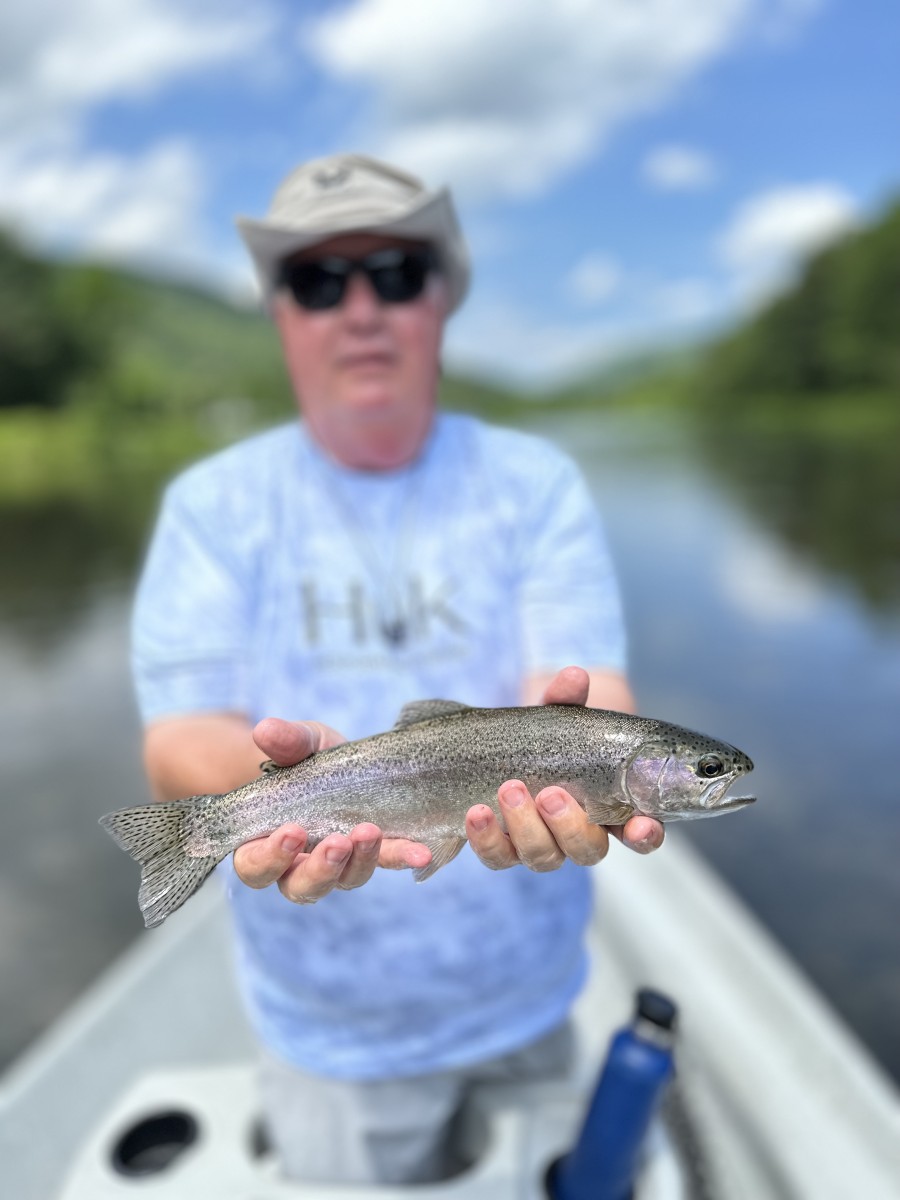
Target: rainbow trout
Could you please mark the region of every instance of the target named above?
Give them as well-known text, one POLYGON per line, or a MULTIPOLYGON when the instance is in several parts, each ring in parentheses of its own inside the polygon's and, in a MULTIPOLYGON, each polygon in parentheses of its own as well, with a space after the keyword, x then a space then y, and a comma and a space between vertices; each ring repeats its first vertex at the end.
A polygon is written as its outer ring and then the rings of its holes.
POLYGON ((465 815, 472 804, 487 803, 500 816, 496 790, 506 779, 521 779, 533 794, 549 785, 562 785, 582 806, 593 823, 618 826, 639 812, 664 821, 715 815, 736 810, 755 798, 726 795, 731 783, 754 768, 749 758, 731 745, 661 721, 587 707, 555 705, 485 709, 437 700, 408 703, 392 730, 325 750, 287 768, 264 762, 262 776, 229 793, 122 809, 100 818, 102 826, 143 866, 139 902, 147 927, 158 925, 198 889, 217 864, 244 841, 267 834, 284 823, 296 822, 308 832, 308 850, 332 832, 349 833, 359 822, 375 822, 387 837, 405 837, 428 845, 432 861, 413 873, 422 882, 454 858, 466 843, 465 815))

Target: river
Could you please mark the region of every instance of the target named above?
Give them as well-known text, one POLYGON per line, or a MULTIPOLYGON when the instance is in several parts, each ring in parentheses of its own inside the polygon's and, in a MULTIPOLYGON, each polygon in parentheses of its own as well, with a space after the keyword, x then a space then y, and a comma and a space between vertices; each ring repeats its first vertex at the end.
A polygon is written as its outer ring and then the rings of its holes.
MULTIPOLYGON (((530 422, 569 449, 580 460, 601 506, 622 583, 629 629, 632 677, 642 711, 703 730, 740 745, 754 758, 756 806, 734 817, 685 825, 688 836, 745 899, 889 1071, 900 1081, 900 964, 896 918, 900 908, 900 806, 895 779, 900 707, 900 611, 890 603, 874 606, 864 587, 777 531, 762 509, 729 482, 729 452, 709 470, 684 431, 650 416, 643 420, 562 415, 530 422)), ((127 670, 127 628, 132 556, 104 553, 102 525, 86 530, 61 509, 11 529, 16 558, 3 575, 14 584, 0 611, 0 1005, 0 1065, 8 1061, 57 1016, 140 929, 134 866, 98 828, 95 819, 110 808, 143 800, 138 724, 127 670)), ((764 460, 752 477, 766 487, 764 460)))

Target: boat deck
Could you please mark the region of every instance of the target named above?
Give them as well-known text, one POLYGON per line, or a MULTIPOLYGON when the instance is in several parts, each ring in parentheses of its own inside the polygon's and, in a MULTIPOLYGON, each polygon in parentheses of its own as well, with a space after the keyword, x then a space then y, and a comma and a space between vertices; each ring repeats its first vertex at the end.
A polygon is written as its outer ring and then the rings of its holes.
MULTIPOLYGON (((568 1130, 595 1076, 611 1031, 629 1018, 635 986, 650 985, 671 994, 681 1008, 679 1074, 683 1101, 698 1128, 710 1195, 729 1200, 848 1200, 895 1200, 900 1193, 900 1095, 852 1034, 735 896, 682 839, 670 833, 665 851, 644 860, 615 846, 597 872, 598 904, 591 935, 594 970, 576 1009, 580 1049, 579 1066, 565 1093, 539 1090, 520 1097, 520 1108, 544 1112, 543 1125, 568 1130)), ((221 896, 211 884, 160 929, 145 934, 0 1081, 0 1155, 4 1164, 4 1193, 19 1200, 52 1200, 75 1178, 121 1105, 156 1077, 210 1079, 200 1068, 215 1068, 221 1094, 247 1097, 254 1047, 231 983, 228 928, 221 896)), ((387 1195, 377 1189, 285 1188, 264 1164, 251 1190, 228 1190, 228 1195, 323 1197, 387 1195)), ((465 1177, 423 1189, 404 1189, 404 1195, 478 1196, 479 1164, 465 1177)), ((217 1197, 225 1192, 193 1183, 188 1193, 156 1191, 153 1180, 108 1195, 217 1197)), ((500 1090, 487 1099, 495 1112, 514 1110, 516 1098, 500 1090)), ((644 1190, 642 1196, 684 1196, 670 1180, 669 1191, 644 1190)), ((517 1195, 539 1195, 539 1171, 517 1195)))

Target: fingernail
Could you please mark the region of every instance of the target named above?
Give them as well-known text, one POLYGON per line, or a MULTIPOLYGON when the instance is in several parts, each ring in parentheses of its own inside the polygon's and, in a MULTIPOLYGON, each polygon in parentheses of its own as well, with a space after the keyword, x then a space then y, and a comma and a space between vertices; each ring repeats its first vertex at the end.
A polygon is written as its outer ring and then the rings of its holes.
POLYGON ((292 835, 287 835, 282 839, 281 848, 284 853, 294 853, 299 847, 301 843, 300 839, 292 835))
POLYGON ((647 837, 631 843, 631 848, 641 854, 647 854, 656 849, 656 841, 651 837, 647 837))
POLYGON ((367 840, 369 841, 364 841, 357 844, 357 851, 364 853, 369 853, 374 849, 377 844, 375 840, 367 840))
POLYGON ((566 809, 566 801, 560 792, 556 791, 551 791, 545 795, 541 796, 539 802, 541 809, 550 815, 559 815, 566 809))
POLYGON ((349 852, 345 849, 333 846, 326 849, 325 857, 327 862, 333 865, 337 865, 346 860, 349 856, 349 852))
POLYGON ((472 826, 477 831, 483 831, 488 827, 490 818, 486 815, 479 815, 479 816, 472 818, 472 826))
POLYGON ((506 790, 503 794, 504 803, 509 807, 515 808, 521 806, 525 801, 526 795, 524 789, 518 787, 514 787, 506 790))

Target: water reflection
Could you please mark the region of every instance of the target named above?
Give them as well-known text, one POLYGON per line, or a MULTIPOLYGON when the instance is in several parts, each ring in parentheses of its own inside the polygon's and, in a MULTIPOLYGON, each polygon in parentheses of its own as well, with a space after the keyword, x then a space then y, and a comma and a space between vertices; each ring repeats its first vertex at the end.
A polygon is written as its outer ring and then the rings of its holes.
POLYGON ((706 425, 700 435, 705 442, 704 461, 714 470, 724 487, 735 492, 757 517, 799 555, 858 588, 866 602, 880 613, 896 613, 900 602, 900 442, 890 437, 852 435, 842 439, 788 430, 775 433, 734 432, 706 425))
POLYGON ((46 654, 71 635, 72 622, 109 588, 133 576, 155 502, 144 492, 136 494, 123 487, 121 492, 102 499, 74 503, 71 499, 55 498, 31 504, 0 506, 0 623, 35 654, 46 654))

